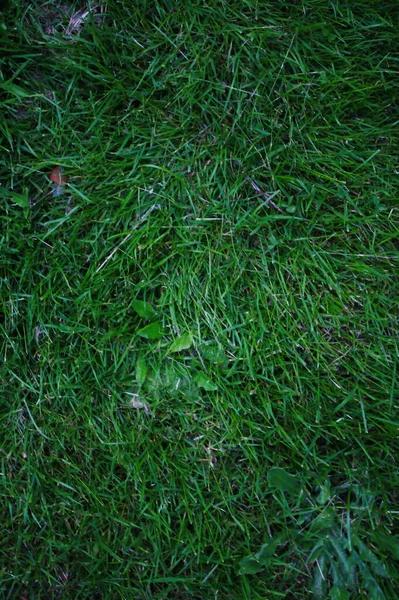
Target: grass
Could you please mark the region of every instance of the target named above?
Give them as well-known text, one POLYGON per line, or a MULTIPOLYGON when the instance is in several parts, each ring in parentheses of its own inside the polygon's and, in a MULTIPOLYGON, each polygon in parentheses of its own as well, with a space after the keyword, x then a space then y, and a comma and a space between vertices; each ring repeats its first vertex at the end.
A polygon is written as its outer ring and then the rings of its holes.
POLYGON ((1 281, 2 511, 3 535, 0 563, 1 598, 157 599, 396 598, 399 584, 397 327, 398 271, 398 27, 396 2, 307 0, 299 2, 245 0, 198 2, 108 0, 102 14, 97 6, 79 27, 67 32, 70 13, 63 13, 62 2, 14 1, 0 16, 1 188, 1 281), (48 174, 59 164, 70 181, 61 189, 51 185, 48 174))

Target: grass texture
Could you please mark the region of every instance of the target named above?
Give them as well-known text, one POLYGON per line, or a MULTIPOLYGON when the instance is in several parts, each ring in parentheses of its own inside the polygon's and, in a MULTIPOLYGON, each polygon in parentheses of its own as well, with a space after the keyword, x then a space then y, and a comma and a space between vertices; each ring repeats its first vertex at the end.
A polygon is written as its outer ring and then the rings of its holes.
POLYGON ((0 595, 4 599, 255 600, 281 598, 396 599, 399 586, 398 339, 398 5, 396 1, 350 0, 222 0, 154 1, 110 0, 102 4, 14 0, 0 14, 0 127, 1 417, 1 514, 0 595), (59 165, 68 185, 52 184, 48 175, 59 165))

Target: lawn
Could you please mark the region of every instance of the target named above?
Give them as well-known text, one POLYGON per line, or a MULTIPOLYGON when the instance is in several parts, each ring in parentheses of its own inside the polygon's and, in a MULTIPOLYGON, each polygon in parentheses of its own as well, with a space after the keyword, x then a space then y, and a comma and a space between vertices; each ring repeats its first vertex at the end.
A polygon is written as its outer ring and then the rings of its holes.
POLYGON ((2 599, 151 600, 396 599, 399 587, 398 300, 399 10, 395 0, 187 0, 78 2, 11 0, 0 14, 0 139, 1 515, 0 594, 2 599))

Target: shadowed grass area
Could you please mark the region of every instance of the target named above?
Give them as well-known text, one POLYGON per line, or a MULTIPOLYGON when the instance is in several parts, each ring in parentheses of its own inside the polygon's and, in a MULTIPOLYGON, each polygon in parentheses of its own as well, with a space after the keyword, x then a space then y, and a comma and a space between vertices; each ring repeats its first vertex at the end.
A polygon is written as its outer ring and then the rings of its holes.
POLYGON ((398 14, 396 2, 309 0, 305 2, 145 1, 110 0, 99 5, 21 0, 0 13, 0 155, 1 387, 2 404, 1 483, 3 542, 0 558, 0 587, 3 598, 263 600, 269 598, 395 599, 399 583, 397 334, 398 330, 398 14), (48 177, 57 164, 68 179, 67 185, 52 184, 48 177))

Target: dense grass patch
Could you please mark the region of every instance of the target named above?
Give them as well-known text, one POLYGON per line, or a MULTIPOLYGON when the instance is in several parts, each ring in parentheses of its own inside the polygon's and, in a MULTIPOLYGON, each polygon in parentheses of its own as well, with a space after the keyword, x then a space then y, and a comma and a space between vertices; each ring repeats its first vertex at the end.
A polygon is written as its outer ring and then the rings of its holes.
POLYGON ((100 5, 13 0, 0 17, 0 106, 1 300, 2 504, 1 594, 3 598, 148 599, 396 598, 399 584, 397 335, 398 329, 398 31, 397 2, 307 0, 159 2, 110 0, 100 5), (48 177, 55 166, 61 166, 68 185, 52 184, 48 177))

